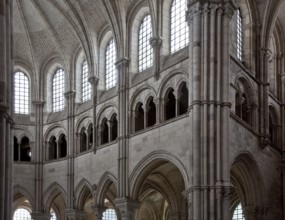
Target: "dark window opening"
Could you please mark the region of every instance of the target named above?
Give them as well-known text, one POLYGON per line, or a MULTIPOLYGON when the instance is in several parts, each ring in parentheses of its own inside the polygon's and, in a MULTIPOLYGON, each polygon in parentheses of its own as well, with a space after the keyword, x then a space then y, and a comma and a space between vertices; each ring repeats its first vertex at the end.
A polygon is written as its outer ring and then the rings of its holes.
POLYGON ((104 119, 102 125, 102 129, 101 140, 101 144, 109 143, 108 142, 109 135, 108 132, 108 126, 107 119, 104 119))
POLYGON ((179 115, 180 115, 184 114, 188 112, 188 90, 186 86, 186 84, 184 84, 181 89, 181 91, 179 103, 179 115))
POLYGON ((154 102, 153 103, 153 98, 152 98, 149 103, 148 106, 147 122, 147 127, 149 127, 155 125, 156 121, 156 106, 154 102))
POLYGON ((88 148, 91 149, 93 145, 93 125, 92 123, 89 127, 89 133, 88 131, 89 139, 89 144, 88 148))
POLYGON ((175 117, 176 115, 176 101, 175 97, 173 93, 174 90, 172 88, 168 93, 166 98, 165 109, 165 120, 168 120, 175 117))
POLYGON ((117 139, 118 133, 118 125, 117 116, 115 115, 112 120, 112 124, 111 135, 111 141, 113 141, 117 139))
POLYGON ((14 137, 14 161, 18 161, 19 159, 19 146, 18 141, 16 137, 14 137))
POLYGON ((87 134, 86 136, 85 128, 83 128, 80 133, 80 152, 83 152, 87 150, 87 134))
POLYGON ((60 140, 59 143, 59 158, 66 157, 67 153, 67 144, 65 136, 63 135, 60 140))
POLYGON ((57 146, 56 139, 53 135, 53 138, 52 136, 49 142, 49 160, 52 160, 57 158, 57 146))
POLYGON ((27 137, 23 137, 25 138, 22 138, 21 142, 20 157, 20 161, 31 161, 31 153, 30 142, 28 138, 27 137))
POLYGON ((135 117, 135 131, 139 131, 143 129, 144 129, 144 111, 142 107, 144 105, 141 103, 140 102, 137 106, 135 114, 136 114, 135 117))

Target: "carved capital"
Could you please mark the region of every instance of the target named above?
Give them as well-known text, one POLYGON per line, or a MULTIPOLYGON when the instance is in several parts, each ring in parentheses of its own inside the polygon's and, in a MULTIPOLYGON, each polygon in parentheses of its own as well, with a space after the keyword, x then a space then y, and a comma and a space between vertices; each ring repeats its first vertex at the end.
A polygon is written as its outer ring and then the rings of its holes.
POLYGON ((90 76, 92 77, 88 77, 88 80, 92 86, 97 86, 98 84, 99 78, 95 76, 90 76))
POLYGON ((116 67, 119 71, 126 67, 128 67, 130 61, 127 57, 123 57, 125 58, 122 58, 115 63, 116 67))
POLYGON ((155 49, 159 49, 162 43, 162 38, 160 37, 151 37, 150 39, 150 43, 153 48, 155 49))
POLYGON ((33 103, 32 104, 36 106, 43 107, 45 103, 45 101, 43 100, 35 100, 31 102, 33 103))
POLYGON ((127 198, 118 198, 115 200, 115 204, 116 206, 120 211, 122 217, 129 217, 131 219, 136 209, 138 209, 139 205, 139 201, 134 200, 127 198))
POLYGON ((65 98, 70 99, 75 97, 76 92, 74 91, 69 91, 65 93, 64 94, 65 98))
POLYGON ((235 9, 233 5, 229 2, 230 3, 226 3, 223 7, 223 14, 226 18, 231 19, 234 13, 235 9))
POLYGON ((98 205, 93 206, 91 207, 95 215, 97 220, 102 220, 103 214, 106 209, 106 207, 98 205))

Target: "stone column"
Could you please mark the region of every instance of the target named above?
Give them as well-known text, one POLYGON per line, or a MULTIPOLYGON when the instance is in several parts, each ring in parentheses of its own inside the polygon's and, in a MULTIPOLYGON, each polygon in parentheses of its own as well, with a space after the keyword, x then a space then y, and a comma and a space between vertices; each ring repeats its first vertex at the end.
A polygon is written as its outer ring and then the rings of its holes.
POLYGON ((0 152, 1 150, 0 159, 0 219, 7 220, 12 219, 12 158, 13 141, 10 129, 11 127, 12 121, 10 117, 11 113, 11 84, 12 62, 12 48, 11 44, 12 40, 12 23, 11 19, 12 15, 12 1, 7 1, 1 0, 0 7, 0 69, 1 67, 0 76, 0 152))
POLYGON ((128 114, 128 91, 129 74, 128 69, 129 61, 127 58, 123 58, 116 63, 118 71, 118 104, 119 102, 118 111, 118 119, 119 123, 118 134, 118 151, 119 149, 118 158, 118 187, 117 198, 124 198, 128 196, 128 190, 129 186, 128 181, 128 175, 127 171, 128 163, 128 149, 129 145, 128 138, 129 131, 128 114))
POLYGON ((30 214, 32 215, 31 216, 33 220, 50 220, 51 216, 49 213, 34 212, 30 214))
POLYGON ((96 134, 97 130, 96 128, 97 128, 96 122, 97 120, 96 110, 97 100, 97 93, 98 83, 99 79, 97 77, 93 76, 91 77, 89 77, 89 81, 92 86, 92 94, 93 112, 93 149, 95 154, 96 152, 96 146, 99 145, 96 134))
POLYGON ((189 117, 191 144, 191 159, 192 177, 190 181, 190 187, 187 192, 189 208, 189 219, 210 220, 226 220, 230 219, 230 210, 229 201, 226 196, 219 196, 220 191, 227 191, 230 186, 229 142, 229 117, 230 113, 229 90, 230 82, 229 78, 230 68, 230 53, 229 42, 230 36, 229 29, 230 21, 234 11, 234 8, 231 2, 206 0, 204 1, 195 1, 188 5, 187 18, 189 25, 189 89, 189 117))
POLYGON ((268 96, 269 92, 268 71, 268 66, 270 55, 270 53, 268 49, 263 48, 261 49, 260 50, 260 73, 259 77, 260 77, 259 96, 259 112, 260 110, 259 119, 260 143, 262 147, 263 147, 267 146, 270 142, 269 125, 269 111, 268 96))
POLYGON ((86 215, 84 211, 76 210, 65 210, 65 212, 64 212, 68 219, 69 220, 83 220, 85 219, 85 215, 86 215))
POLYGON ((137 201, 125 198, 119 198, 115 200, 115 206, 120 210, 121 216, 121 220, 134 220, 135 218, 135 214, 136 208, 137 210, 139 206, 139 202, 137 201))
POLYGON ((75 145, 74 147, 75 141, 74 136, 75 132, 74 121, 75 98, 75 94, 77 94, 73 91, 69 91, 64 94, 66 99, 67 99, 67 110, 68 108, 67 115, 68 115, 67 120, 67 164, 68 169, 67 172, 67 209, 71 209, 71 211, 74 207, 74 153, 75 145))
POLYGON ((37 101, 33 101, 33 105, 35 106, 35 128, 36 132, 35 141, 36 142, 34 150, 35 151, 33 155, 34 155, 35 169, 35 192, 36 196, 35 201, 35 212, 40 212, 44 210, 42 210, 43 204, 43 196, 42 198, 43 192, 43 167, 44 155, 47 153, 43 150, 45 149, 43 145, 44 142, 43 137, 43 109, 45 101, 39 100, 37 101))
POLYGON ((153 62, 154 68, 154 75, 156 79, 157 80, 158 80, 160 71, 160 50, 162 42, 162 38, 158 36, 159 37, 153 37, 150 39, 150 43, 153 48, 154 54, 154 64, 153 62))

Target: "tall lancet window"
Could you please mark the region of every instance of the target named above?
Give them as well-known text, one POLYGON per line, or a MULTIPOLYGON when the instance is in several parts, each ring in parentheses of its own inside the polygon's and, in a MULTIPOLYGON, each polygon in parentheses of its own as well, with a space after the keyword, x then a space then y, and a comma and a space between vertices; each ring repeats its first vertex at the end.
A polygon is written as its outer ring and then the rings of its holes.
POLYGON ((85 102, 91 99, 91 85, 88 81, 88 65, 86 60, 85 60, 82 65, 82 101, 85 102))
POLYGON ((234 13, 231 24, 232 28, 232 51, 235 56, 241 61, 242 61, 243 51, 243 33, 242 28, 243 30, 242 24, 242 20, 240 11, 239 9, 234 12, 234 13))
POLYGON ((63 110, 64 108, 64 87, 65 89, 64 82, 64 70, 62 69, 57 69, 54 75, 53 80, 52 88, 52 92, 53 98, 52 96, 53 104, 53 112, 58 112, 63 110))
POLYGON ((188 26, 186 20, 187 0, 173 0, 171 8, 171 36, 170 43, 171 53, 173 53, 187 46, 189 42, 189 33, 188 26))
POLYGON ((151 17, 152 16, 148 15, 143 18, 143 19, 139 29, 139 35, 138 44, 139 48, 138 59, 138 67, 140 73, 142 71, 153 65, 153 50, 150 44, 150 39, 152 36, 152 32, 151 17))
POLYGON ((14 75, 14 112, 17 114, 29 114, 29 109, 30 91, 29 80, 27 76, 24 73, 20 72, 16 72, 14 75))
POLYGON ((116 49, 114 40, 112 39, 108 44, 106 50, 106 57, 105 55, 106 61, 105 71, 106 75, 106 89, 109 89, 117 85, 117 71, 115 63, 116 63, 116 49))

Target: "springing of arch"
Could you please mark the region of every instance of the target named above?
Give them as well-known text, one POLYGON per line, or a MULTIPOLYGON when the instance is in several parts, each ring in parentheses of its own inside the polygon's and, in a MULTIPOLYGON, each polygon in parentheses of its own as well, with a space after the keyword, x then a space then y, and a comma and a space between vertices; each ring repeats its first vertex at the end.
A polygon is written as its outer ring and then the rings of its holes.
POLYGON ((170 27, 171 31, 170 40, 170 44, 171 53, 173 53, 187 46, 189 42, 189 35, 188 26, 185 17, 187 6, 187 1, 185 0, 173 0, 171 8, 171 22, 170 27))
POLYGON ((14 74, 14 112, 17 114, 29 114, 30 92, 30 89, 29 80, 27 76, 27 75, 22 72, 19 71, 14 74))
POLYGON ((109 42, 106 48, 105 59, 106 63, 105 64, 106 84, 106 89, 109 89, 117 85, 117 71, 115 63, 116 63, 116 48, 115 43, 113 37, 109 42))
POLYGON ((53 77, 52 92, 53 108, 53 112, 58 112, 63 110, 64 108, 64 98, 65 82, 64 78, 65 78, 63 69, 59 68, 60 69, 57 69, 53 77))
POLYGON ((82 101, 85 102, 91 99, 91 85, 88 81, 88 65, 86 60, 84 60, 82 64, 82 101))
POLYGON ((146 15, 142 20, 141 25, 140 23, 138 42, 138 66, 139 72, 141 72, 146 69, 152 66, 153 64, 153 50, 149 42, 149 41, 153 34, 152 31, 151 17, 150 15, 146 15))

